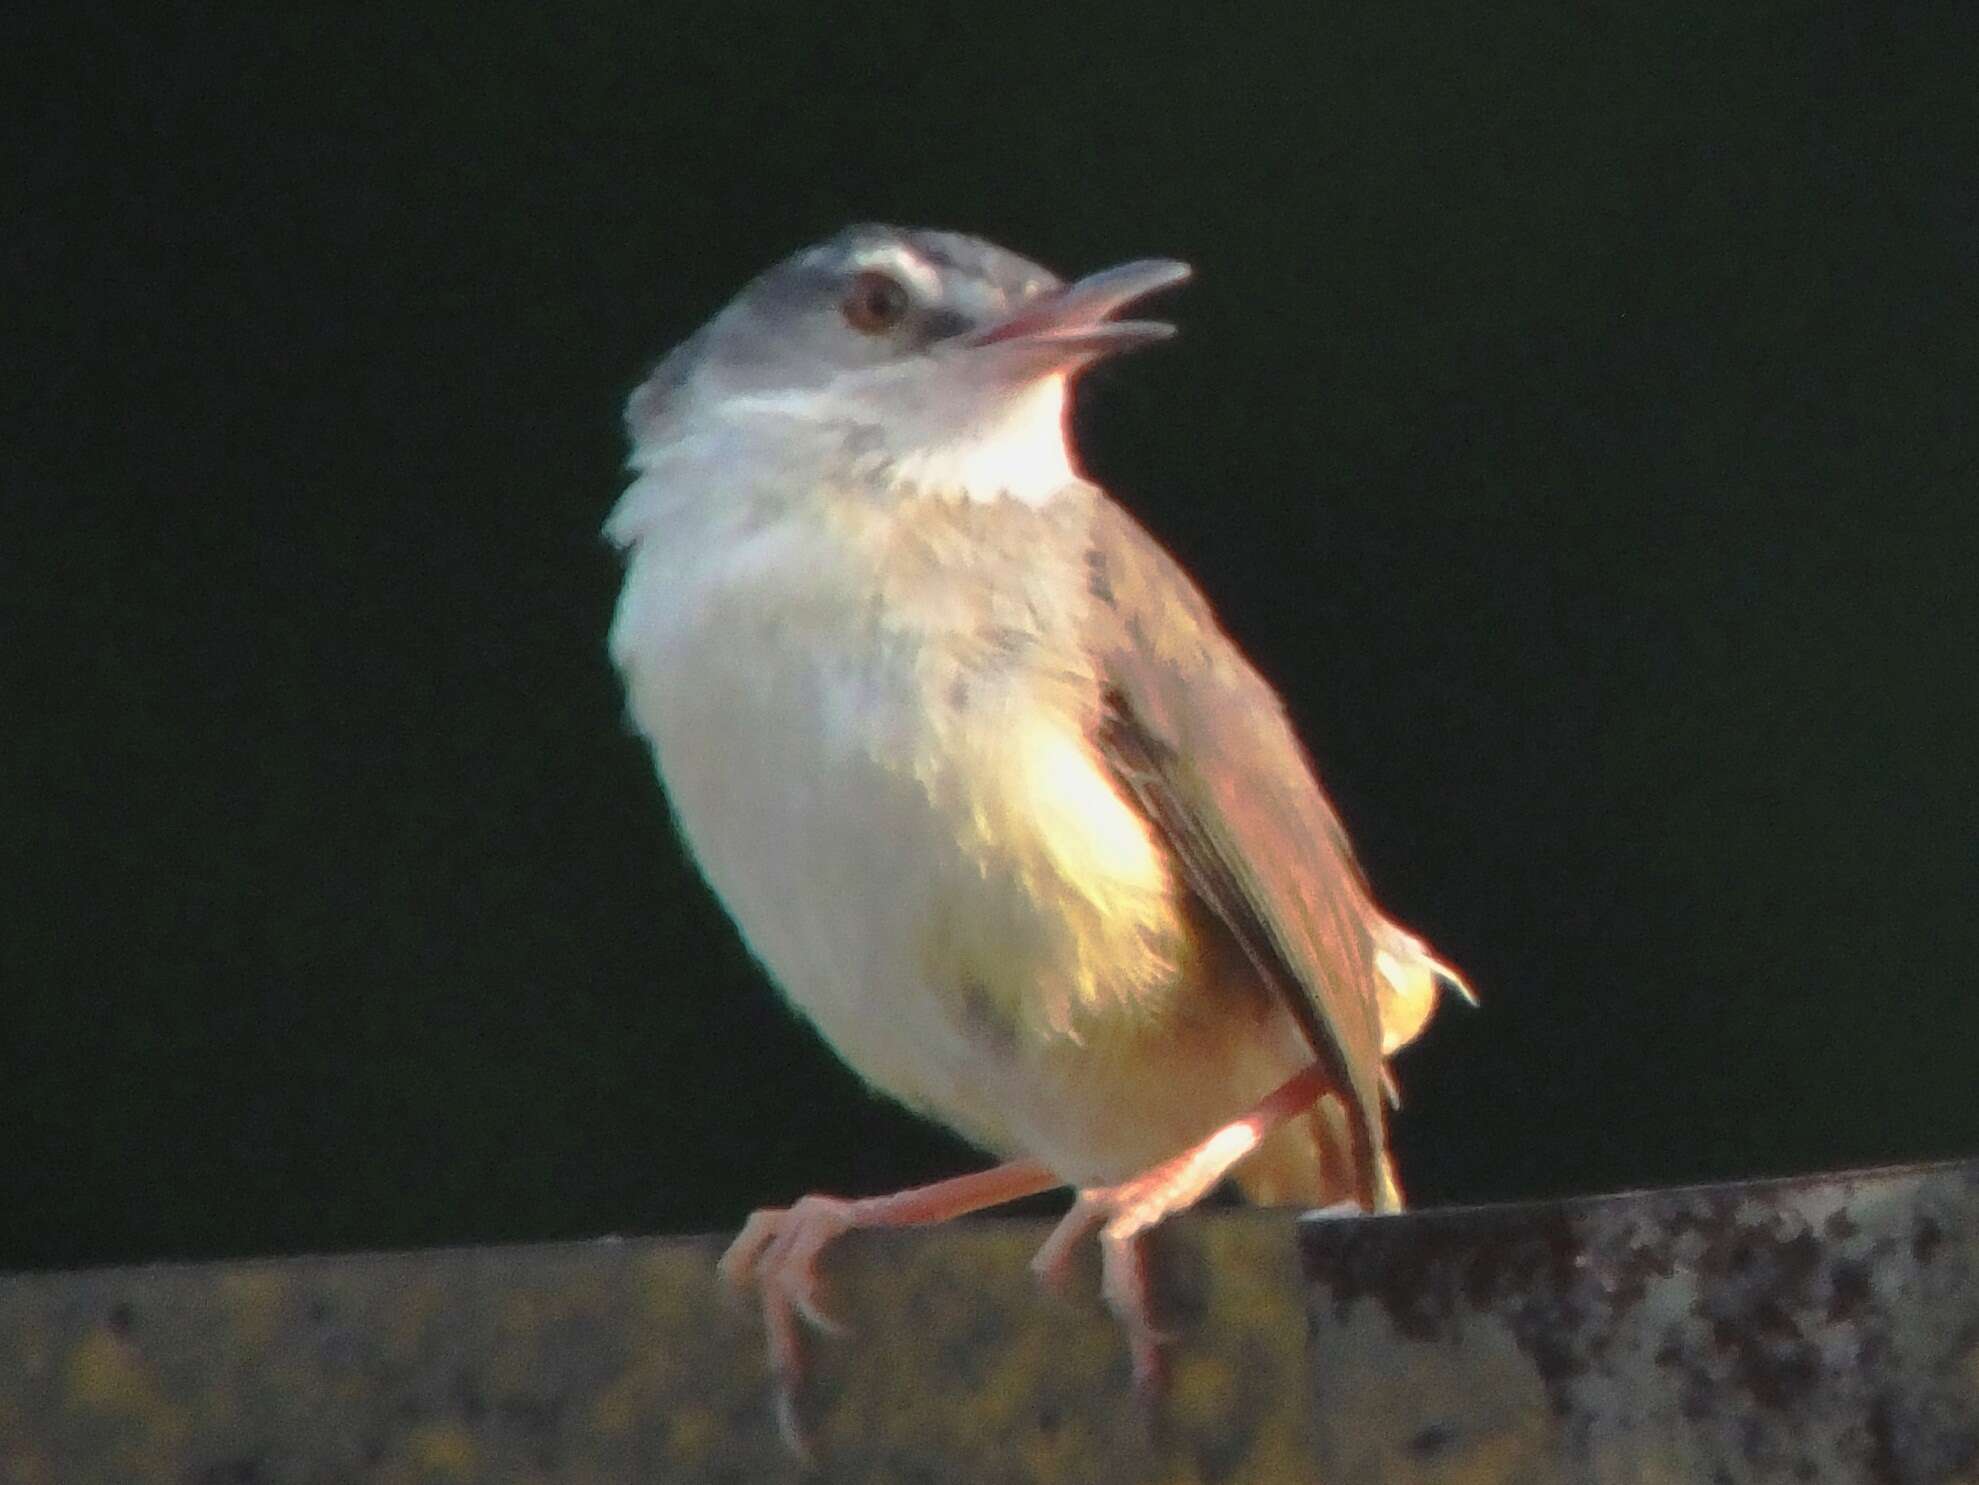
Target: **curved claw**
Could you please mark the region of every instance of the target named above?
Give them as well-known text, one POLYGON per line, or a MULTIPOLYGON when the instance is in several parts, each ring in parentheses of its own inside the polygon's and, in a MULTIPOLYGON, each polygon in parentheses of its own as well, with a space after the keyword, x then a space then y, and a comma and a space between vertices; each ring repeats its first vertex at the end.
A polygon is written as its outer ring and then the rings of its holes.
POLYGON ((835 1339, 850 1339, 855 1333, 851 1327, 829 1315, 820 1305, 815 1295, 806 1288, 786 1294, 793 1306, 812 1328, 835 1339))
POLYGON ((799 1413, 795 1388, 786 1387, 779 1382, 775 1392, 774 1406, 779 1435, 787 1449, 807 1471, 817 1468, 818 1460, 809 1431, 805 1427, 799 1413))

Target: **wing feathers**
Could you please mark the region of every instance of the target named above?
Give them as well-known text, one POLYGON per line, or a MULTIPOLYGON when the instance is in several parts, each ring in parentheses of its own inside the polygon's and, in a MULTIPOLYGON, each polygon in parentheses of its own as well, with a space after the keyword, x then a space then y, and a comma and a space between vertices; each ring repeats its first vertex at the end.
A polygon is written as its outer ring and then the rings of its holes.
POLYGON ((1380 1029, 1371 940, 1381 919, 1336 818, 1272 690, 1219 629, 1203 598, 1177 564, 1123 512, 1106 502, 1097 517, 1088 568, 1093 599, 1091 644, 1102 692, 1092 740, 1114 775, 1178 860, 1190 887, 1299 1024, 1316 1057, 1349 1107, 1357 1193, 1370 1206, 1379 1200, 1385 1145, 1380 1029))

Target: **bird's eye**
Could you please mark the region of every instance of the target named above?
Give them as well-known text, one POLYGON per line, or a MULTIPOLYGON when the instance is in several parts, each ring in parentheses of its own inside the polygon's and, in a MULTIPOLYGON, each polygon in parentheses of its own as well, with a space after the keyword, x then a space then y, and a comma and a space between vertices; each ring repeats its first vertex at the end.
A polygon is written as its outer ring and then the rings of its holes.
POLYGON ((864 334, 871 335, 883 332, 898 324, 909 308, 910 298, 907 289, 891 275, 877 270, 867 270, 859 273, 852 281, 841 304, 844 317, 853 328, 864 334))

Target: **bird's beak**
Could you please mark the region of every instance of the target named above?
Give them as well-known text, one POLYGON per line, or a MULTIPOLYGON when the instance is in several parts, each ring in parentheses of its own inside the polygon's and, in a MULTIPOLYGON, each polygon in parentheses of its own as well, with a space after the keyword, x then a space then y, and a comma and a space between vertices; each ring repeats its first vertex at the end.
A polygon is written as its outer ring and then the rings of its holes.
POLYGON ((1021 375, 1047 375, 1070 370, 1106 356, 1154 344, 1173 336, 1176 327, 1161 321, 1111 319, 1117 311, 1156 292, 1181 283, 1192 274, 1189 265, 1172 259, 1138 260, 1098 272, 1029 300, 1006 317, 957 338, 963 348, 994 354, 1021 375))

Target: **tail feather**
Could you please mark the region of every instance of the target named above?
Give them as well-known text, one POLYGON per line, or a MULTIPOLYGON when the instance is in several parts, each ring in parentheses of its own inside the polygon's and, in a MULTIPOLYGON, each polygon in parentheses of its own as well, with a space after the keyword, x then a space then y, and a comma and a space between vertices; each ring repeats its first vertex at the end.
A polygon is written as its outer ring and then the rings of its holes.
MULTIPOLYGON (((1356 1147, 1344 1105, 1329 1093, 1309 1111, 1277 1128, 1231 1175, 1246 1198, 1256 1204, 1324 1207, 1346 1203, 1382 1211, 1401 1210, 1405 1202, 1391 1154, 1379 1151, 1376 1189, 1369 1193, 1357 1179, 1356 1147)), ((1454 994, 1475 1007, 1479 999, 1462 975, 1401 926, 1381 919, 1376 928, 1374 957, 1384 1059, 1413 1041, 1424 1030, 1443 994, 1454 994)), ((1382 1067, 1381 1088, 1389 1107, 1400 1107, 1401 1093, 1390 1068, 1382 1067)))
POLYGON ((1458 971, 1437 957, 1419 939, 1397 925, 1384 921, 1377 931, 1374 960, 1383 1037, 1383 1055, 1389 1056, 1418 1037, 1432 1016, 1442 993, 1454 993, 1473 1006, 1478 1004, 1477 996, 1458 971))

